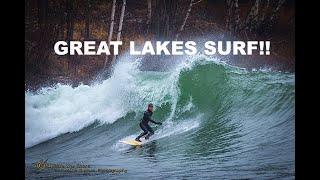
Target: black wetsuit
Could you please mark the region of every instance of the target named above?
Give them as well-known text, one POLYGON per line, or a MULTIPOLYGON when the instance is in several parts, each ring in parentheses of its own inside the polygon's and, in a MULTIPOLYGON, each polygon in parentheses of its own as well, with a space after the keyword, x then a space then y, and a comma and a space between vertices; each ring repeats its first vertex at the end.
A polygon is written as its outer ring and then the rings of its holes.
POLYGON ((156 124, 162 124, 159 122, 157 122, 151 119, 151 117, 153 113, 153 112, 147 110, 147 111, 144 112, 144 115, 139 124, 140 128, 144 131, 135 139, 138 140, 142 137, 146 135, 147 135, 146 138, 147 140, 151 135, 155 134, 154 133, 153 129, 148 125, 149 121, 156 124), (148 133, 149 131, 149 135, 148 133))

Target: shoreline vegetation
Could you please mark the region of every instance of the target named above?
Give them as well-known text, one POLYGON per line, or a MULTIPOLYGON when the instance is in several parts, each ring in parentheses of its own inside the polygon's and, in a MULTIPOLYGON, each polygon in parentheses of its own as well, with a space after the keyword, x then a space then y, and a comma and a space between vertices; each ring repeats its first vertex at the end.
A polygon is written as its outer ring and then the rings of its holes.
POLYGON ((271 56, 260 56, 259 54, 250 56, 232 56, 229 62, 240 67, 252 68, 271 67, 276 70, 294 72, 295 64, 295 15, 294 0, 269 0, 265 1, 257 0, 157 0, 111 0, 107 1, 91 0, 59 0, 55 1, 49 0, 26 0, 25 6, 25 89, 35 90, 43 86, 54 84, 59 82, 76 85, 80 83, 86 84, 117 60, 117 56, 76 56, 59 56, 54 53, 53 47, 56 42, 62 40, 66 41, 77 40, 81 41, 88 40, 99 42, 120 40, 124 43, 120 50, 120 55, 128 50, 130 40, 139 43, 152 40, 173 40, 186 41, 204 37, 213 37, 217 35, 224 35, 220 40, 267 40, 271 41, 271 56))

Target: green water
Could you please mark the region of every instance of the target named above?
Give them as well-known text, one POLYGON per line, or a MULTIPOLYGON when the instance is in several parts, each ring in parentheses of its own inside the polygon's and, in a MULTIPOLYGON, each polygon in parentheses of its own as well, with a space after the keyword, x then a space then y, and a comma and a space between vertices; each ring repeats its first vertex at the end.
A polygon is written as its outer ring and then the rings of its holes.
POLYGON ((55 177, 81 179, 91 178, 96 179, 139 179, 147 177, 154 179, 174 178, 179 179, 190 179, 203 178, 207 179, 274 178, 293 179, 295 170, 294 166, 295 102, 295 90, 294 74, 266 70, 248 71, 217 62, 200 59, 187 66, 178 67, 168 72, 161 72, 139 71, 133 62, 120 64, 116 67, 114 76, 100 83, 89 86, 82 85, 75 88, 65 85, 60 85, 42 90, 36 93, 26 92, 26 148, 27 177, 31 178, 42 177, 55 177), (129 170, 125 173, 119 174, 64 172, 57 172, 52 170, 38 171, 32 168, 30 164, 42 158, 54 163, 75 163, 80 162, 91 165, 95 168, 123 168, 129 170), (154 119, 163 122, 162 126, 152 125, 156 134, 140 148, 135 148, 121 144, 120 140, 133 138, 141 132, 138 124, 147 103, 152 102, 157 106, 154 113, 154 119))

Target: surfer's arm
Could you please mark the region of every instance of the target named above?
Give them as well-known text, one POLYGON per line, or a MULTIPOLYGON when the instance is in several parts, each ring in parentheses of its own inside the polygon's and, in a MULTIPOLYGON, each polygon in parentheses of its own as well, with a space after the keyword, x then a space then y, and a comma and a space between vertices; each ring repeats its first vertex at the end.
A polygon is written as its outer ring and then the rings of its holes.
POLYGON ((149 119, 149 121, 155 124, 163 125, 162 124, 161 122, 157 122, 151 119, 149 119))
POLYGON ((144 119, 143 117, 144 120, 152 122, 152 123, 161 125, 162 123, 161 122, 157 122, 151 119, 151 117, 150 113, 146 112, 144 114, 144 119))

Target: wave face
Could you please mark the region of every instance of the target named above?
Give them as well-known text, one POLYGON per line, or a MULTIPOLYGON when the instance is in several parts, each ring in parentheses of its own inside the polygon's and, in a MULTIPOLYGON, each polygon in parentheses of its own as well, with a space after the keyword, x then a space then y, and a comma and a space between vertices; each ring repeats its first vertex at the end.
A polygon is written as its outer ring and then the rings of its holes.
POLYGON ((89 85, 81 85, 74 88, 68 85, 59 85, 43 88, 37 92, 25 92, 26 108, 26 163, 31 163, 42 158, 57 162, 85 162, 89 164, 108 166, 120 166, 129 170, 119 177, 133 177, 142 178, 148 176, 164 178, 168 177, 185 178, 191 177, 242 178, 264 177, 269 178, 294 178, 294 148, 295 90, 294 74, 264 70, 249 71, 228 65, 222 62, 202 56, 187 58, 181 63, 172 67, 170 71, 165 72, 143 71, 139 70, 140 59, 133 60, 129 58, 124 58, 115 66, 113 75, 104 81, 89 85), (162 126, 154 126, 155 134, 150 141, 139 149, 134 149, 120 143, 121 140, 133 138, 140 133, 138 123, 146 106, 150 101, 156 105, 154 119, 164 122, 162 126))

